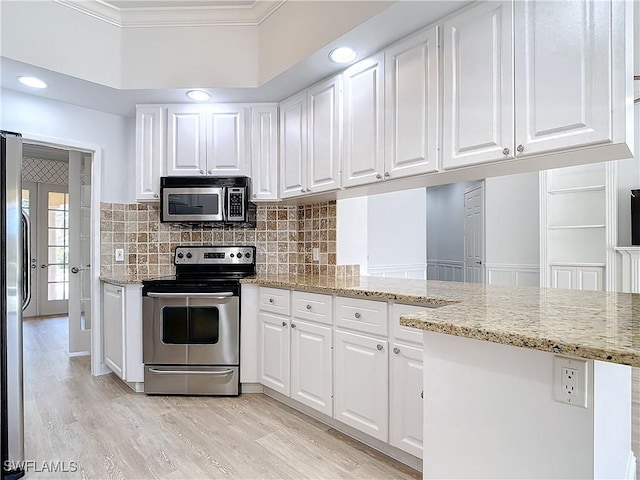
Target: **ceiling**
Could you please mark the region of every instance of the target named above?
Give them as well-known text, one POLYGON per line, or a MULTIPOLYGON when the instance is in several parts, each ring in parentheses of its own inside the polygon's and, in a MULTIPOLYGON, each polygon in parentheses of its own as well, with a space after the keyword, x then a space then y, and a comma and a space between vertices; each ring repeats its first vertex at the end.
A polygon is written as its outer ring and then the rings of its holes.
POLYGON ((23 143, 23 157, 57 161, 68 162, 69 158, 69 151, 52 147, 27 143, 23 143))
MULTIPOLYGON (((328 62, 327 53, 336 44, 347 44, 353 46, 363 58, 464 6, 469 1, 402 1, 396 3, 327 46, 306 58, 278 76, 256 88, 210 88, 202 87, 212 94, 211 102, 278 102, 324 78, 337 73, 346 67, 328 62)), ((136 104, 171 103, 187 103, 191 101, 186 97, 186 89, 118 89, 91 82, 0 56, 0 79, 2 88, 13 90, 122 116, 134 117, 136 104), (22 75, 38 76, 48 84, 49 88, 42 90, 34 90, 19 83, 16 78, 22 75)), ((100 3, 122 4, 130 2, 121 0, 109 0, 100 3)), ((163 4, 163 1, 150 1, 151 4, 163 4)), ((220 2, 197 2, 202 3, 227 3, 231 0, 220 2)))

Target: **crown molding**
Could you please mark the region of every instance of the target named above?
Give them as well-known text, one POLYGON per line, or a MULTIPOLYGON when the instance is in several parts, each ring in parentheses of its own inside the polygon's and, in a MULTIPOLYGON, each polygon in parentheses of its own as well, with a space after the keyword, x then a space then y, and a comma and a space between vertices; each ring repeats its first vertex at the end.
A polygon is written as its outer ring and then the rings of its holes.
POLYGON ((258 26, 282 6, 288 0, 265 0, 255 1, 250 4, 205 6, 165 7, 151 7, 119 8, 103 0, 54 0, 55 2, 102 21, 121 28, 196 26, 258 26))

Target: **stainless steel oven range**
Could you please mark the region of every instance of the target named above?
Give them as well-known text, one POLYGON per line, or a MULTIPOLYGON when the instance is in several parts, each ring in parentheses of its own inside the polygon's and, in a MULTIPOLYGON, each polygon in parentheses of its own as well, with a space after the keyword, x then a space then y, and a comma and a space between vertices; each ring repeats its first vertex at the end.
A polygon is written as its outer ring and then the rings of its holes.
POLYGON ((175 253, 176 276, 143 282, 143 359, 145 366, 144 389, 147 394, 231 395, 239 395, 240 335, 240 279, 256 273, 255 247, 247 246, 178 246, 175 253))

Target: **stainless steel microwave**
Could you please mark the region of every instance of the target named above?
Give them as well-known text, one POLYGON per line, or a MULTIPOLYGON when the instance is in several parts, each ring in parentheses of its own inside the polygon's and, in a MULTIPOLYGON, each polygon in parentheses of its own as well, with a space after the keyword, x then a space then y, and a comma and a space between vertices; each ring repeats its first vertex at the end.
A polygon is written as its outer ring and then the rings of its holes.
POLYGON ((255 205, 248 201, 250 194, 250 179, 246 177, 162 177, 160 184, 161 199, 160 206, 160 216, 161 222, 188 224, 208 224, 231 225, 241 227, 255 227, 255 205))

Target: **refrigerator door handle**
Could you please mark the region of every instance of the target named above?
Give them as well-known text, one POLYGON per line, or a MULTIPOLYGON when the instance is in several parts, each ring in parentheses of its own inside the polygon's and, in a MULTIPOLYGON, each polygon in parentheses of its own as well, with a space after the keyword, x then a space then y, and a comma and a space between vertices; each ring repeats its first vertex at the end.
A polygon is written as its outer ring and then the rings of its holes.
POLYGON ((22 310, 24 311, 30 303, 31 299, 31 269, 29 266, 29 262, 31 258, 31 241, 30 237, 31 227, 29 217, 22 211, 23 243, 23 259, 22 266, 23 274, 22 278, 23 284, 23 299, 22 310))

